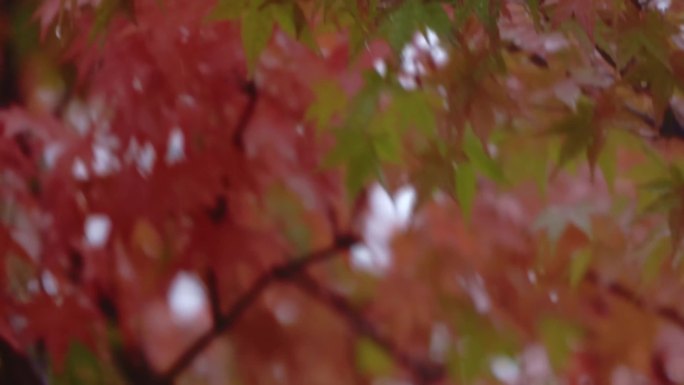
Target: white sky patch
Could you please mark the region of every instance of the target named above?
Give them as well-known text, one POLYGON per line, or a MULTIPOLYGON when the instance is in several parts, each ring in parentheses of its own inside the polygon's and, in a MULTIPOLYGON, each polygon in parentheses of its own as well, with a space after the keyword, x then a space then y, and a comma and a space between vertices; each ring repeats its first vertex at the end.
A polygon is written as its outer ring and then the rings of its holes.
POLYGON ((147 176, 152 172, 156 158, 156 151, 150 142, 146 142, 142 147, 136 139, 132 139, 129 143, 128 147, 124 156, 124 160, 129 163, 135 163, 137 169, 143 176, 147 176))
POLYGON ((521 373, 519 365, 516 361, 509 357, 503 356, 499 356, 493 358, 490 362, 490 369, 495 378, 504 383, 509 384, 518 383, 521 373))
POLYGON ((403 72, 409 75, 415 75, 418 73, 416 64, 416 60, 419 52, 413 45, 407 45, 403 48, 401 56, 402 58, 402 63, 401 68, 403 72))
POLYGON ((92 169, 95 174, 99 176, 103 176, 111 173, 117 170, 120 166, 118 160, 115 156, 110 149, 100 145, 93 145, 93 152, 94 158, 92 164, 92 169))
POLYGON ((409 224, 416 198, 414 189, 410 186, 402 187, 395 193, 394 197, 390 197, 386 190, 376 183, 371 187, 369 195, 369 211, 365 224, 364 233, 365 245, 356 245, 351 249, 352 263, 355 268, 375 274, 382 274, 391 264, 391 258, 390 241, 395 232, 403 229, 409 224))
POLYGON ((58 287, 57 282, 53 274, 48 271, 44 271, 41 276, 41 280, 43 288, 47 294, 51 296, 55 296, 58 292, 58 287))
POLYGON ((400 84, 404 89, 409 90, 415 90, 417 87, 417 83, 414 77, 404 75, 400 75, 398 79, 400 84))
POLYGON ((386 74, 387 70, 387 66, 384 60, 380 59, 376 59, 373 64, 374 68, 378 74, 383 78, 386 74))
POLYGON ((82 102, 78 101, 73 101, 68 104, 65 114, 66 121, 80 134, 83 135, 90 129, 91 123, 90 118, 88 112, 88 106, 82 102))
POLYGON ((489 312, 491 308, 491 302, 482 278, 479 274, 472 278, 466 279, 462 277, 458 277, 458 281, 461 286, 468 291, 478 313, 484 314, 489 312))
POLYGON ((450 346, 451 334, 448 328, 445 324, 441 323, 436 323, 433 327, 431 331, 430 344, 430 358, 438 362, 443 362, 449 351, 450 346))
POLYGON ((669 8, 671 5, 671 0, 656 0, 655 3, 655 7, 661 12, 666 12, 669 8))
POLYGON ((152 171, 156 157, 156 152, 154 148, 151 143, 147 142, 142 148, 137 161, 138 170, 144 175, 149 175, 152 171))
POLYGON ((63 151, 63 146, 57 143, 51 143, 47 144, 44 150, 43 157, 48 168, 53 168, 55 165, 59 157, 63 151))
POLYGON ((183 133, 180 127, 174 127, 170 132, 168 141, 167 145, 167 149, 165 157, 165 162, 170 165, 177 163, 183 160, 185 155, 184 152, 184 143, 185 141, 183 133))
POLYGON ((72 175, 73 175, 75 179, 82 181, 86 180, 90 177, 89 176, 88 170, 85 163, 82 159, 78 158, 76 158, 72 166, 72 175))
POLYGON ((95 214, 87 216, 84 227, 85 239, 88 244, 93 247, 101 247, 105 245, 109 237, 111 230, 111 221, 108 216, 100 214, 95 214))
POLYGON ((186 272, 179 272, 172 282, 168 294, 167 299, 174 321, 181 324, 185 324, 194 320, 198 317, 206 305, 206 300, 204 288, 198 277, 194 274, 186 272))
POLYGON ((432 29, 428 29, 423 33, 419 32, 414 35, 414 40, 402 48, 401 59, 401 72, 398 78, 400 85, 405 89, 412 90, 417 88, 417 83, 415 77, 427 74, 427 69, 421 61, 421 57, 428 55, 434 64, 440 67, 446 64, 449 58, 448 53, 441 43, 438 35, 432 29))

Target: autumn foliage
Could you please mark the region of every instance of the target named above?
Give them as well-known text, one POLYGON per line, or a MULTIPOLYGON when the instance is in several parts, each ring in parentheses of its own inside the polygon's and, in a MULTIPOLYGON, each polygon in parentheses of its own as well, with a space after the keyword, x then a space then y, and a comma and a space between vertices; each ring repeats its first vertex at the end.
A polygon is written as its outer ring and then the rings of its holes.
POLYGON ((684 3, 680 1, 595 0, 5 0, 0 10, 0 70, 0 384, 510 384, 684 384, 684 272, 682 242, 684 231, 684 98, 684 3))

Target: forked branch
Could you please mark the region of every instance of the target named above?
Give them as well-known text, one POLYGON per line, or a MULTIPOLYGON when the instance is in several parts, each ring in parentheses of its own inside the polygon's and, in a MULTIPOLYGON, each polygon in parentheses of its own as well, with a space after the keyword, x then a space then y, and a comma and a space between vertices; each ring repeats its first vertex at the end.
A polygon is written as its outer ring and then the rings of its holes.
POLYGON ((176 359, 166 372, 160 376, 160 383, 172 383, 177 376, 191 365, 194 360, 217 338, 232 328, 250 306, 254 304, 267 287, 277 281, 293 277, 308 267, 316 263, 324 261, 346 251, 358 241, 357 237, 350 235, 343 235, 336 238, 332 245, 298 258, 273 267, 259 276, 231 307, 226 313, 215 315, 213 327, 202 335, 176 359))

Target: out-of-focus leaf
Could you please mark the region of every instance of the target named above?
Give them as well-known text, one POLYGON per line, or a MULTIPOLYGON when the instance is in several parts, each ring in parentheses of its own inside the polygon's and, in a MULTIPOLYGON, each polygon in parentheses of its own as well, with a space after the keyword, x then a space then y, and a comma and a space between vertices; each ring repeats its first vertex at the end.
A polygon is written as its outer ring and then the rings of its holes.
POLYGON ((554 368, 559 369, 563 367, 573 350, 576 342, 583 336, 583 332, 579 327, 564 319, 548 317, 540 321, 539 328, 540 337, 544 345, 551 363, 554 368))
POLYGON ((261 53, 266 47, 271 37, 273 31, 274 21, 270 12, 266 12, 260 8, 258 2, 252 2, 243 15, 241 25, 241 34, 243 47, 246 57, 249 70, 252 74, 258 59, 261 53))
POLYGON ((423 91, 407 92, 402 90, 394 91, 392 104, 390 108, 391 112, 397 116, 401 127, 415 126, 421 132, 430 137, 434 137, 436 128, 435 109, 435 103, 431 100, 430 95, 423 91))
POLYGON ((456 325, 458 336, 457 350, 450 356, 448 368, 450 374, 457 382, 465 384, 471 383, 476 379, 488 374, 490 359, 495 356, 511 356, 516 349, 517 341, 515 336, 507 331, 496 328, 489 320, 469 309, 460 309, 457 319, 456 325))
POLYGON ((474 170, 471 164, 465 163, 455 165, 456 196, 466 219, 469 220, 471 216, 473 203, 477 189, 477 182, 474 170))
POLYGON ((587 150, 593 141, 595 136, 594 128, 592 122, 594 108, 592 103, 584 98, 580 98, 578 102, 576 113, 561 121, 553 127, 550 131, 560 133, 563 137, 563 141, 559 152, 558 167, 561 168, 565 166, 571 161, 587 150))
POLYGON ((677 81, 674 75, 668 67, 657 59, 649 55, 644 55, 625 77, 631 84, 640 86, 647 85, 653 98, 653 103, 656 114, 661 114, 669 105, 670 100, 674 92, 677 81))
POLYGON ((509 135, 504 138, 498 146, 500 163, 506 181, 517 182, 534 182, 544 196, 548 183, 549 159, 552 158, 548 144, 549 140, 543 137, 532 138, 520 135, 512 136, 509 135))
POLYGON ((354 129, 365 128, 370 122, 373 117, 377 112, 378 103, 382 86, 382 80, 378 74, 374 72, 367 72, 365 78, 365 84, 363 89, 351 99, 350 104, 346 119, 343 125, 354 129))
POLYGON ((99 359, 90 351, 84 346, 75 341, 70 345, 65 364, 64 371, 57 370, 53 377, 53 379, 56 385, 105 385, 118 383, 114 380, 112 370, 106 370, 101 364, 99 359))
POLYGON ((647 284, 652 283, 657 277, 661 269, 663 264, 671 250, 670 246, 671 244, 668 238, 666 237, 659 236, 646 247, 644 251, 646 254, 643 265, 641 278, 647 284))
POLYGON ((132 2, 129 0, 103 0, 96 9, 95 18, 90 37, 95 38, 101 35, 116 15, 121 14, 126 15, 130 17, 134 16, 133 13, 132 2))
POLYGON ((240 18, 244 10, 249 7, 249 0, 219 0, 215 7, 212 10, 208 17, 209 21, 226 20, 232 20, 240 18))
POLYGON ((467 126, 464 134, 463 143, 463 150, 473 165, 475 169, 494 181, 500 182, 504 181, 504 175, 498 164, 486 153, 480 140, 474 133, 471 127, 467 126))
POLYGON ((672 247, 673 253, 677 253, 678 250, 681 243, 682 237, 684 230, 684 207, 682 207, 682 200, 681 191, 677 196, 677 202, 675 206, 671 208, 668 214, 668 224, 672 240, 672 247))
POLYGON ((364 373, 376 376, 386 375, 390 373, 394 366, 393 360, 387 355, 387 353, 374 342, 366 338, 360 338, 356 344, 356 366, 364 373))
POLYGON ((273 20, 277 22, 278 26, 287 34, 305 44, 319 54, 319 48, 315 40, 303 10, 297 2, 267 1, 264 10, 271 13, 273 20))
POLYGON ((526 3, 533 20, 535 24, 535 26, 539 27, 540 14, 539 10, 540 6, 540 0, 526 0, 526 3))
POLYGON ((662 17, 659 12, 649 11, 637 20, 632 21, 629 27, 621 33, 616 52, 617 52, 616 63, 621 70, 635 57, 639 59, 645 59, 645 53, 654 58, 663 65, 667 66, 669 62, 668 55, 669 51, 668 44, 671 35, 675 32, 676 28, 662 17))
POLYGON ((570 283, 572 287, 576 287, 581 282, 585 275, 590 265, 592 257, 592 251, 589 247, 585 247, 576 251, 573 255, 570 266, 570 283))
MULTIPOLYGON (((379 132, 373 133, 370 139, 379 160, 385 162, 400 163, 402 160, 402 148, 399 134, 396 129, 396 126, 388 125, 387 122, 394 119, 389 119, 378 123, 378 124, 385 127, 385 129, 379 132)), ((387 116, 383 114, 378 120, 383 120, 383 118, 387 116)))
POLYGON ((610 190, 613 191, 615 179, 617 174, 617 155, 616 146, 613 142, 612 138, 609 134, 604 147, 598 157, 597 163, 604 179, 610 190))
POLYGON ((314 121, 319 129, 324 129, 328 125, 335 114, 340 113, 345 110, 348 100, 346 94, 337 82, 331 81, 324 81, 317 84, 313 87, 315 95, 315 101, 310 106, 306 114, 306 119, 314 121))
POLYGON ((582 231, 588 238, 592 238, 591 215, 592 211, 590 207, 586 206, 570 207, 556 207, 552 206, 543 211, 534 223, 533 228, 536 230, 543 230, 547 232, 553 251, 557 243, 570 223, 582 231))

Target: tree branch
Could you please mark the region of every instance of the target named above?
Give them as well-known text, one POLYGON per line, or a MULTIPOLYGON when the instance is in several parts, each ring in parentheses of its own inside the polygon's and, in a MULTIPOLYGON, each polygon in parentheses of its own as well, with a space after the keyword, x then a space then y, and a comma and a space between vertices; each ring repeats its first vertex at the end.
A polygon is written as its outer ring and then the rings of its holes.
POLYGON ((220 322, 221 314, 221 306, 218 285, 216 276, 215 272, 208 268, 205 277, 205 283, 207 288, 212 319, 214 326, 220 322))
POLYGON ((615 282, 601 282, 598 275, 595 271, 589 271, 586 277, 587 281, 594 285, 605 288, 610 294, 627 302, 644 312, 652 313, 662 319, 671 323, 678 328, 684 331, 684 316, 676 309, 672 307, 661 305, 651 305, 645 301, 636 293, 622 284, 615 282))
POLYGON ((239 117, 235 131, 233 135, 233 144, 241 151, 245 150, 244 136, 248 125, 254 114, 258 97, 258 92, 255 82, 250 80, 245 83, 242 89, 244 93, 248 98, 247 103, 239 117))
POLYGON ((218 337, 232 328, 246 311, 253 305, 268 286, 277 281, 291 278, 313 264, 325 261, 347 250, 358 241, 357 237, 349 234, 336 237, 332 245, 295 259, 276 266, 268 270, 258 277, 231 307, 227 312, 216 317, 213 327, 202 335, 180 355, 160 378, 161 383, 172 383, 177 376, 190 366, 193 361, 218 337))
POLYGON ((441 365, 418 358, 402 350, 398 346, 358 312, 347 298, 321 285, 315 280, 303 271, 297 278, 291 281, 305 293, 318 301, 345 320, 349 327, 358 334, 369 338, 384 350, 398 363, 411 373, 417 383, 423 385, 436 383, 444 377, 445 368, 441 365))

